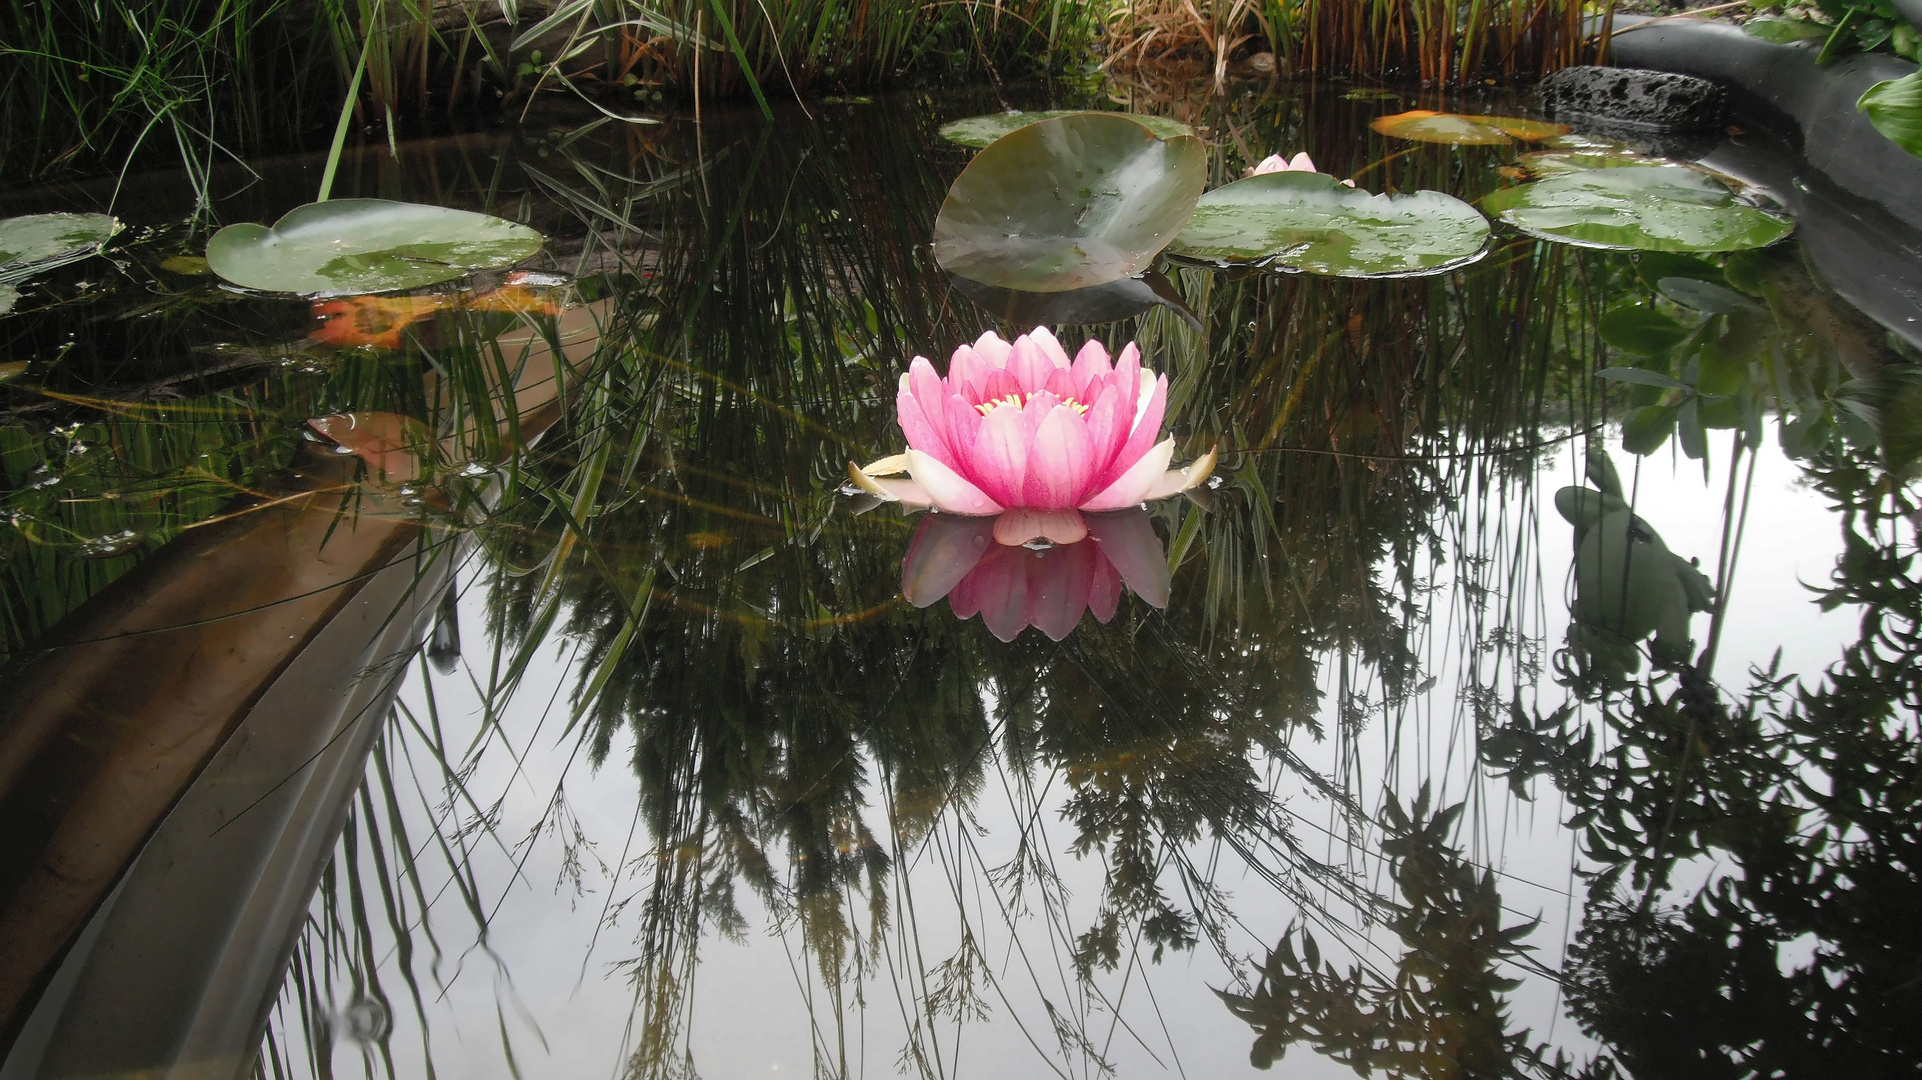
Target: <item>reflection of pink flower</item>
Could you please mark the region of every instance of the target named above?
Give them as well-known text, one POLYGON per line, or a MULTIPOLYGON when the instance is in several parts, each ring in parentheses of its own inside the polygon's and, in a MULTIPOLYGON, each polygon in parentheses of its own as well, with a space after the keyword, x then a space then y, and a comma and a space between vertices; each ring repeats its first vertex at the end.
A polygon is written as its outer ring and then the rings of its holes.
POLYGON ((1011 641, 1025 628, 1032 625, 1057 642, 1065 638, 1087 611, 1106 624, 1116 614, 1123 586, 1156 608, 1165 608, 1169 598, 1170 576, 1160 539, 1155 535, 1146 512, 1137 507, 1116 513, 1082 515, 1073 510, 1055 513, 1078 518, 1082 540, 1035 549, 994 542, 1001 527, 997 519, 934 514, 922 520, 903 564, 903 593, 914 606, 926 608, 946 596, 955 615, 965 620, 979 613, 988 629, 1002 641, 1011 641))
POLYGON ((897 394, 898 419, 910 447, 906 453, 860 469, 850 464, 850 475, 860 487, 884 498, 966 515, 993 515, 1005 509, 1098 511, 1122 508, 1183 491, 1205 480, 1213 468, 1213 451, 1184 470, 1169 471, 1174 439, 1157 440, 1166 403, 1167 380, 1141 368, 1139 350, 1130 342, 1113 365, 1104 346, 1090 339, 1072 360, 1048 330, 1039 328, 1010 344, 991 332, 955 351, 946 378, 937 374, 927 359, 916 356, 897 394), (878 478, 904 472, 908 481, 878 478))
MULTIPOLYGON (((1262 160, 1251 170, 1250 175, 1261 175, 1278 172, 1293 171, 1315 172, 1319 171, 1306 151, 1297 153, 1292 159, 1284 160, 1280 154, 1273 154, 1262 160)), ((1343 180, 1343 185, 1354 187, 1354 180, 1343 180)))

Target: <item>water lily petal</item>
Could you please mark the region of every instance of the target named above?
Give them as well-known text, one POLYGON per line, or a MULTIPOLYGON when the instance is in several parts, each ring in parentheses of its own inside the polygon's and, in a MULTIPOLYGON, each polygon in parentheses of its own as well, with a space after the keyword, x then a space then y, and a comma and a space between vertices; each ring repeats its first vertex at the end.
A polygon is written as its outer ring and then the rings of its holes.
POLYGON ((1040 347, 1044 355, 1053 366, 1064 368, 1070 367, 1071 362, 1064 348, 1048 328, 1044 326, 1037 326, 1027 337, 1040 347))
POLYGON ((1216 462, 1216 449, 1211 448, 1209 452, 1183 469, 1171 471, 1158 478, 1145 497, 1148 502, 1192 489, 1208 479, 1212 473, 1216 462))
POLYGON ((983 333, 973 344, 974 351, 990 368, 1006 368, 1013 346, 991 330, 983 333))
POLYGON ((1088 527, 1084 515, 1073 509, 1040 511, 1012 508, 995 517, 993 532, 994 540, 1005 546, 1019 546, 1040 539, 1046 539, 1056 544, 1064 545, 1078 543, 1088 535, 1088 527))
POLYGON ((995 401, 1022 394, 1024 390, 1012 372, 1002 367, 990 371, 975 398, 976 403, 995 401))
POLYGON ((848 474, 851 481, 862 490, 883 500, 920 508, 934 506, 934 500, 923 485, 912 480, 895 479, 885 475, 891 472, 900 472, 904 469, 892 467, 897 458, 905 462, 905 455, 898 455, 893 458, 885 458, 864 469, 848 462, 848 474))
MULTIPOLYGON (((937 455, 952 466, 955 460, 952 436, 948 429, 943 402, 948 393, 947 387, 930 362, 918 356, 909 367, 909 389, 928 423, 939 440, 943 452, 937 455)), ((935 452, 932 448, 924 446, 918 448, 931 453, 935 452)))
POLYGON ((1087 525, 1089 534, 1129 588, 1154 608, 1165 609, 1169 600, 1171 576, 1161 541, 1154 531, 1147 513, 1137 508, 1126 511, 1088 516, 1087 525))
POLYGON ((1056 369, 1056 365, 1039 342, 1029 335, 1022 335, 1014 344, 1008 370, 1016 379, 1024 393, 1031 393, 1046 387, 1049 377, 1056 369))
POLYGON ((1091 389, 1098 381, 1112 374, 1113 369, 1105 346, 1097 339, 1090 338, 1078 352, 1071 366, 1071 372, 1076 389, 1075 394, 1078 400, 1089 401, 1095 391, 1091 389))
POLYGON ((958 391, 966 385, 981 386, 994 366, 986 361, 972 346, 962 345, 955 350, 951 357, 946 383, 950 392, 958 391))
POLYGON ((1110 483, 1142 458, 1159 437, 1161 424, 1165 410, 1167 390, 1166 376, 1153 377, 1148 371, 1142 371, 1138 411, 1127 438, 1098 482, 1110 483))
POLYGON ((1084 418, 1091 451, 1090 490, 1109 473, 1112 462, 1129 435, 1129 429, 1122 423, 1120 415, 1120 394, 1112 384, 1103 385, 1084 418))
POLYGON ((1054 368, 1043 387, 1057 398, 1081 400, 1079 396, 1080 387, 1076 383, 1070 368, 1054 368))
POLYGON ((1094 497, 1083 502, 1079 508, 1085 511, 1113 510, 1137 505, 1146 499, 1147 493, 1166 470, 1174 450, 1174 439, 1170 437, 1147 452, 1111 484, 1094 497))
MULTIPOLYGON (((909 447, 927 453, 951 467, 955 462, 955 457, 938 424, 945 427, 945 410, 938 408, 933 417, 928 414, 912 390, 902 390, 897 395, 897 421, 905 436, 909 447), (936 422, 934 416, 940 416, 942 421, 936 422)), ((934 403, 938 407, 940 403, 938 399, 934 403)))
POLYGON ((914 607, 926 608, 949 594, 991 550, 990 538, 999 519, 934 514, 923 517, 903 563, 903 595, 914 607))
POLYGON ((979 488, 1003 507, 1020 506, 1027 467, 1029 434, 1022 410, 1004 406, 992 410, 979 427, 972 452, 965 459, 970 477, 979 488))
POLYGON ((1073 409, 1065 405, 1057 405, 1046 413, 1038 427, 1030 448, 1020 506, 1046 509, 1074 507, 1090 490, 1094 476, 1092 447, 1085 422, 1073 409))
POLYGON ((1314 172, 1318 170, 1307 152, 1303 151, 1298 153, 1288 162, 1287 169, 1291 171, 1301 171, 1314 172))
POLYGON ((973 483, 929 455, 911 449, 907 454, 911 476, 916 483, 925 490, 931 505, 947 512, 970 515, 987 515, 999 513, 1002 507, 973 483))

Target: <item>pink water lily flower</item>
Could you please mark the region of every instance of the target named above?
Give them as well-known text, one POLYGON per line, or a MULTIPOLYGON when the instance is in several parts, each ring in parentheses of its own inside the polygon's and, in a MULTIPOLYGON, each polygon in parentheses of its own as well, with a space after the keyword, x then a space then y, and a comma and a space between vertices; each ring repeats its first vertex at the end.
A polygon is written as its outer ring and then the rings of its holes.
MULTIPOLYGON (((1319 171, 1306 151, 1297 153, 1292 159, 1284 160, 1280 154, 1274 154, 1265 158, 1252 169, 1250 175, 1255 176, 1278 172, 1293 171, 1315 172, 1319 171)), ((1351 187, 1355 186, 1352 179, 1342 181, 1343 185, 1351 187)))
POLYGON ((1090 339, 1072 360, 1048 329, 1039 328, 1009 343, 991 331, 954 352, 947 376, 940 376, 925 357, 916 357, 900 382, 896 412, 910 449, 862 468, 849 463, 850 478, 861 488, 883 499, 964 515, 985 516, 1012 510, 1029 511, 1020 527, 996 531, 1003 544, 1018 544, 1039 535, 1066 544, 1079 539, 1079 518, 1056 512, 1114 510, 1172 495, 1200 484, 1213 472, 1213 450, 1184 469, 1170 470, 1175 440, 1159 438, 1167 394, 1167 378, 1141 368, 1139 349, 1130 342, 1112 364, 1103 344, 1090 339))

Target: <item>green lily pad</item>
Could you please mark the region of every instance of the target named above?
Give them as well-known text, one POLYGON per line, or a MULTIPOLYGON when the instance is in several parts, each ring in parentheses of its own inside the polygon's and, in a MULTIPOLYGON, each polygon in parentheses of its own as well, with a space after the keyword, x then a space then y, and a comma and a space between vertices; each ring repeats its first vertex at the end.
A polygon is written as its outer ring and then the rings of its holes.
POLYGON ((1351 278, 1419 276, 1449 271, 1482 257, 1490 231, 1488 221, 1470 205, 1440 192, 1426 191, 1403 195, 1378 195, 1340 184, 1334 177, 1318 173, 1291 171, 1255 176, 1226 185, 1203 196, 1190 222, 1169 248, 1170 255, 1218 265, 1262 263, 1272 268, 1351 278))
MULTIPOLYGON (((983 148, 1016 130, 1043 120, 1086 114, 1088 110, 1012 111, 976 116, 950 122, 939 129, 940 136, 952 142, 977 149, 983 148)), ((1176 121, 1156 116, 1122 113, 1100 112, 1099 115, 1122 116, 1144 126, 1162 139, 1194 134, 1189 126, 1176 121)))
POLYGON ((1569 126, 1514 117, 1451 114, 1424 110, 1413 110, 1378 118, 1369 125, 1375 132, 1402 139, 1451 145, 1506 145, 1515 140, 1537 141, 1567 134, 1572 130, 1569 126))
POLYGON ((89 213, 47 213, 0 220, 0 284, 17 283, 42 272, 95 254, 121 227, 120 221, 109 215, 89 213))
POLYGON ((1108 283, 1143 271, 1189 219, 1205 185, 1206 151, 1199 139, 1186 135, 1162 139, 1128 117, 1110 113, 1083 113, 1030 123, 983 149, 954 182, 934 224, 934 255, 946 271, 991 286, 1035 292, 1063 291, 1108 283))
POLYGON ((538 252, 544 239, 533 229, 495 217, 454 209, 376 199, 342 199, 298 206, 269 228, 251 222, 224 227, 207 243, 206 258, 211 269, 226 281, 251 289, 316 296, 359 294, 413 289, 455 279, 475 271, 507 267, 538 252))
POLYGON ((1663 164, 1657 160, 1625 149, 1607 148, 1582 148, 1549 150, 1520 155, 1515 163, 1532 176, 1542 178, 1605 168, 1614 168, 1663 164))
POLYGON ((1794 226, 1785 218, 1737 201, 1727 188, 1704 173, 1678 165, 1637 165, 1570 172, 1490 193, 1483 201, 1483 209, 1528 235, 1578 246, 1617 250, 1716 252, 1762 247, 1784 238, 1794 226))

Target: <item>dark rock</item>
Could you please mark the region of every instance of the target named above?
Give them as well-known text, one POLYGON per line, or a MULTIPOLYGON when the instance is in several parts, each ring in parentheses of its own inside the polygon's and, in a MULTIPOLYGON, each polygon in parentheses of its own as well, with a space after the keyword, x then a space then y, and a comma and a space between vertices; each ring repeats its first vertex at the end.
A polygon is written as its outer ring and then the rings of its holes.
POLYGON ((1721 86, 1706 80, 1674 72, 1608 67, 1581 66, 1556 70, 1542 81, 1537 91, 1544 111, 1559 118, 1592 117, 1617 125, 1668 131, 1688 131, 1721 128, 1727 120, 1727 97, 1721 86))

